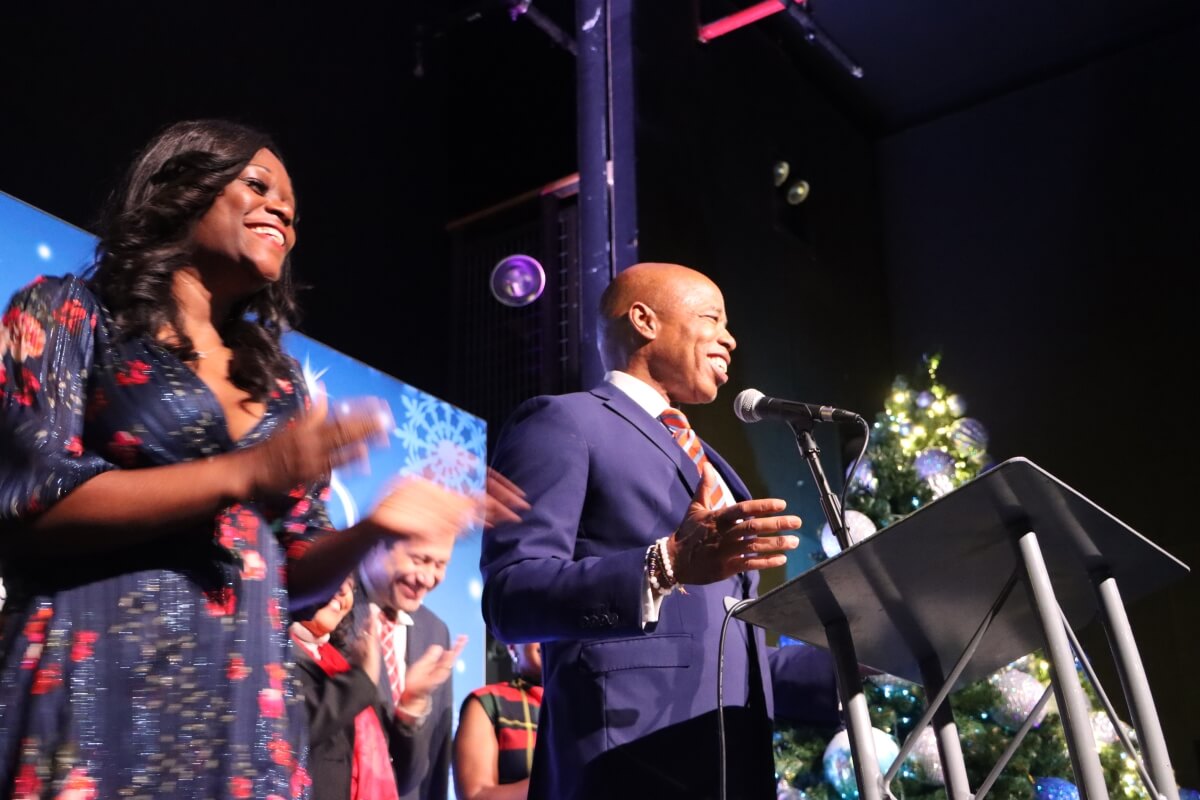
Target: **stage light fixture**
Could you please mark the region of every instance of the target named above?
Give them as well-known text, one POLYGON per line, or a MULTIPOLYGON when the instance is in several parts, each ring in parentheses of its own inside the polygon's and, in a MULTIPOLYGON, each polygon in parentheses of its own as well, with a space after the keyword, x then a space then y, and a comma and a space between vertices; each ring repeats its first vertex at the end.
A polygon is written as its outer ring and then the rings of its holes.
POLYGON ((773 182, 775 187, 781 187, 787 180, 790 174, 790 164, 786 161, 781 160, 775 163, 773 169, 773 182))
POLYGON ((787 202, 791 205, 798 205, 804 202, 808 197, 810 193, 810 187, 807 181, 803 180, 799 180, 792 184, 788 189, 786 197, 787 202))
POLYGON ((520 307, 528 305, 537 300, 545 289, 546 277, 543 267, 534 257, 515 253, 500 260, 493 269, 490 279, 491 292, 498 302, 511 307, 520 307))

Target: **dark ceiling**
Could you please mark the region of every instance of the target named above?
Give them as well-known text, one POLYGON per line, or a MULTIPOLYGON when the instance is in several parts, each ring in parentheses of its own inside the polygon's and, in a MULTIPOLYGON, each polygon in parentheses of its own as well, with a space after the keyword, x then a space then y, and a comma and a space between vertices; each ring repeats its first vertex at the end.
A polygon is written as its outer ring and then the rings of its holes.
MULTIPOLYGON (((176 119, 223 115, 255 123, 278 135, 298 188, 305 218, 298 258, 301 274, 322 290, 321 303, 309 300, 308 333, 370 360, 385 347, 403 352, 403 369, 386 359, 380 364, 436 391, 443 352, 398 344, 421 338, 444 317, 445 223, 575 171, 574 59, 546 30, 573 32, 574 3, 567 0, 534 0, 531 13, 512 19, 507 0, 438 0, 354 5, 212 2, 201 4, 7 4, 0 12, 0 189, 86 228, 123 162, 159 127, 176 119), (389 317, 387 332, 359 323, 348 333, 345 312, 354 307, 368 320, 389 317), (363 280, 377 289, 363 308, 363 280)), ((1018 5, 989 0, 953 3, 927 0, 811 0, 810 18, 864 70, 864 78, 852 78, 782 13, 701 47, 723 49, 737 36, 774 47, 869 137, 881 137, 1075 67, 1109 51, 1151 44, 1156 37, 1197 23, 1193 0, 1079 1, 1018 5)), ((659 4, 654 11, 707 22, 752 4, 747 0, 640 0, 659 4)))
POLYGON ((881 132, 891 132, 961 109, 1013 90, 1071 70, 1108 53, 1127 48, 1197 22, 1197 4, 1184 0, 1148 0, 1136 3, 1114 0, 1017 3, 998 0, 884 2, 880 0, 809 0, 810 17, 863 69, 863 79, 854 79, 818 47, 802 40, 800 27, 781 15, 770 20, 778 41, 835 96, 841 98, 881 132))

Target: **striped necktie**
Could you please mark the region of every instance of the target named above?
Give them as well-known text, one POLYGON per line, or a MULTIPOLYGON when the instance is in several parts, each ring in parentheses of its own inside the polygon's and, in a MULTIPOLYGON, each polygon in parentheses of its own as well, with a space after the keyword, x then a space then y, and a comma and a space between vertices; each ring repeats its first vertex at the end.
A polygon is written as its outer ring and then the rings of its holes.
MULTIPOLYGON (((702 476, 704 464, 710 463, 700 440, 682 412, 673 408, 669 408, 657 417, 666 427, 680 446, 696 465, 702 476)), ((708 508, 715 509, 729 504, 733 501, 727 494, 720 481, 705 499, 708 508)))
POLYGON ((397 656, 395 645, 396 628, 400 626, 381 609, 380 613, 381 629, 381 652, 386 670, 394 707, 399 708, 404 686, 404 672, 397 656))

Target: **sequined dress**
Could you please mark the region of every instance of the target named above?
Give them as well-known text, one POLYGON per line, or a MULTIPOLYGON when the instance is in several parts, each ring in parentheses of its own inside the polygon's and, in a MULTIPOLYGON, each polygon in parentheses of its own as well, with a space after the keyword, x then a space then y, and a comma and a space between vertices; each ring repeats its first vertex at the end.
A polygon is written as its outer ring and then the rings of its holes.
MULTIPOLYGON (((0 566, 9 596, 0 620, 0 798, 306 798, 305 709, 292 675, 285 564, 329 528, 323 501, 324 484, 305 485, 271 506, 246 503, 227 508, 208 525, 172 533, 149 544, 79 557, 66 553, 50 558, 19 558, 0 548, 0 566)), ((19 521, 52 505, 83 482, 109 469, 134 469, 198 459, 261 442, 285 424, 305 403, 302 377, 278 381, 261 422, 238 442, 230 440, 219 403, 201 380, 170 353, 149 340, 118 341, 106 311, 81 280, 42 278, 17 294, 4 314, 0 337, 0 541, 23 534, 19 521)))

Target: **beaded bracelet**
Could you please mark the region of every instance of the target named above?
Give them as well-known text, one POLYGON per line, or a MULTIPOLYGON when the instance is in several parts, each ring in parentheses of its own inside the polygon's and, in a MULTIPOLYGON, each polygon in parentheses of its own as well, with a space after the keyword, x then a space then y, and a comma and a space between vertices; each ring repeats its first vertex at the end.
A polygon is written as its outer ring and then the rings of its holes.
POLYGON ((646 555, 646 573, 650 586, 657 594, 664 596, 672 592, 675 585, 673 580, 669 579, 668 574, 663 568, 659 543, 656 542, 648 547, 646 555))

